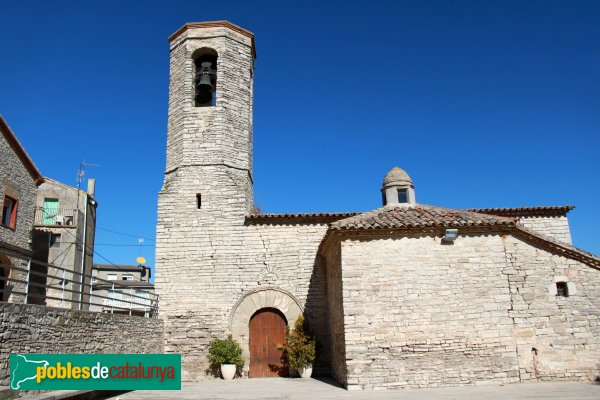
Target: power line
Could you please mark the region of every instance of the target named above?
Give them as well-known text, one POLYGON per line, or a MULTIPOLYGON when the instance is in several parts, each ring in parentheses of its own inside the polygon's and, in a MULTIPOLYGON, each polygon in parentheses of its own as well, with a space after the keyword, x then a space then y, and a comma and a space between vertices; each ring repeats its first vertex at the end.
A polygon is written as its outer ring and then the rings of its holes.
MULTIPOLYGON (((68 230, 63 230, 72 236, 78 242, 89 251, 90 250, 94 253, 113 266, 118 267, 118 266, 98 252, 92 247, 91 247, 87 244, 83 244, 81 239, 80 239, 68 230)), ((84 252, 84 258, 86 254, 84 252)))
POLYGON ((150 241, 155 241, 155 239, 151 238, 146 238, 141 236, 124 233, 109 229, 103 228, 96 226, 96 230, 97 229, 117 234, 124 236, 130 237, 147 240, 150 241))

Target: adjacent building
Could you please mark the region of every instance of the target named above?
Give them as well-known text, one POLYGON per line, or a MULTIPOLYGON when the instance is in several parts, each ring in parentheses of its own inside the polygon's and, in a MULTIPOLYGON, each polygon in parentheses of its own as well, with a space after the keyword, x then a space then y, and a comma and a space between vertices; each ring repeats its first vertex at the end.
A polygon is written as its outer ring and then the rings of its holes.
POLYGON ((89 178, 87 192, 46 177, 45 182, 38 187, 35 212, 33 243, 37 263, 32 263, 32 270, 46 273, 39 277, 40 289, 37 304, 60 307, 79 308, 86 309, 89 301, 90 279, 92 271, 96 221, 96 212, 98 204, 95 198, 95 180, 89 178), (41 291, 45 289, 45 297, 41 291))
POLYGON ((31 245, 37 187, 45 181, 43 177, 5 120, 0 115, 0 158, 1 162, 0 171, 0 200, 2 204, 2 211, 0 223, 0 301, 25 302, 26 285, 22 282, 26 281, 29 260, 32 255, 32 249, 31 245))
POLYGON ((170 86, 165 177, 158 199, 156 262, 156 289, 161 298, 161 316, 165 324, 165 351, 182 354, 183 380, 197 380, 208 376, 207 350, 211 338, 232 335, 241 343, 245 360, 244 374, 250 377, 279 375, 280 354, 275 347, 284 330, 303 314, 317 337, 319 355, 314 373, 333 376, 348 389, 371 389, 572 379, 593 380, 600 374, 600 258, 572 246, 567 219, 571 206, 462 210, 419 204, 413 181, 403 169, 393 168, 384 178, 381 192, 372 195, 383 199, 381 208, 363 213, 255 214, 253 200, 253 86, 255 45, 253 33, 225 21, 186 24, 170 37, 170 86))
POLYGON ((90 310, 111 313, 126 314, 139 316, 152 317, 156 316, 158 304, 154 289, 154 284, 150 282, 151 276, 151 268, 143 265, 94 264, 91 281, 92 285, 92 293, 90 310))

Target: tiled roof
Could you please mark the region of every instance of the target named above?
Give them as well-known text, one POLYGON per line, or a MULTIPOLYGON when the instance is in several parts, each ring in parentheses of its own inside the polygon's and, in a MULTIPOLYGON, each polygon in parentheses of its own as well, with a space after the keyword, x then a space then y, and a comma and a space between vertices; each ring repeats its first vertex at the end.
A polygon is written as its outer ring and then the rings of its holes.
POLYGON ((543 206, 527 207, 505 208, 486 208, 466 209, 466 211, 470 211, 480 213, 494 215, 517 217, 534 216, 560 216, 564 215, 576 207, 575 206, 566 205, 564 206, 543 206))
MULTIPOLYGON (((251 214, 246 217, 246 224, 326 224, 355 216, 362 215, 365 213, 353 212, 338 212, 336 213, 297 213, 275 214, 251 214)), ((519 217, 542 216, 562 216, 574 208, 574 206, 540 206, 536 207, 498 208, 483 208, 473 209, 451 210, 455 212, 468 212, 496 216, 521 218, 519 217)))
POLYGON ((514 218, 477 213, 470 211, 451 209, 418 204, 413 206, 390 205, 368 212, 356 215, 330 224, 331 230, 367 230, 390 229, 405 229, 442 227, 446 228, 459 227, 486 227, 495 226, 514 227, 516 223, 514 218))
POLYGON ((578 260, 600 269, 600 257, 567 243, 525 227, 519 224, 516 228, 515 235, 524 239, 532 241, 552 250, 554 253, 558 253, 564 256, 578 260))

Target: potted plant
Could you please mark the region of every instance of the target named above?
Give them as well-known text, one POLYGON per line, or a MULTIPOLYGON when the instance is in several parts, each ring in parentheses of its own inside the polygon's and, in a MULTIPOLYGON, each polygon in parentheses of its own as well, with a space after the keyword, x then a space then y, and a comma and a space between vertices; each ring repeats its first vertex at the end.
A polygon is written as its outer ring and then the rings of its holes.
POLYGON ((220 368, 223 379, 228 380, 233 379, 237 371, 237 369, 243 367, 244 363, 242 356, 242 350, 239 344, 229 335, 227 339, 213 339, 210 343, 208 359, 212 366, 220 365, 220 368))
POLYGON ((286 330, 285 342, 282 346, 284 361, 292 368, 298 371, 299 375, 305 379, 310 379, 312 372, 312 368, 316 353, 316 342, 314 337, 311 333, 302 315, 296 321, 293 331, 286 330))

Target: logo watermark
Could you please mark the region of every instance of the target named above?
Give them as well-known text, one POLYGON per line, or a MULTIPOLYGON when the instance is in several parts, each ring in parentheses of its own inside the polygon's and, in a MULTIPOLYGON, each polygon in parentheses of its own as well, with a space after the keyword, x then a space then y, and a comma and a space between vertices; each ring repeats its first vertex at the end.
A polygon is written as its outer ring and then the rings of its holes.
POLYGON ((10 388, 14 390, 168 390, 181 390, 181 355, 177 354, 10 354, 10 388))

